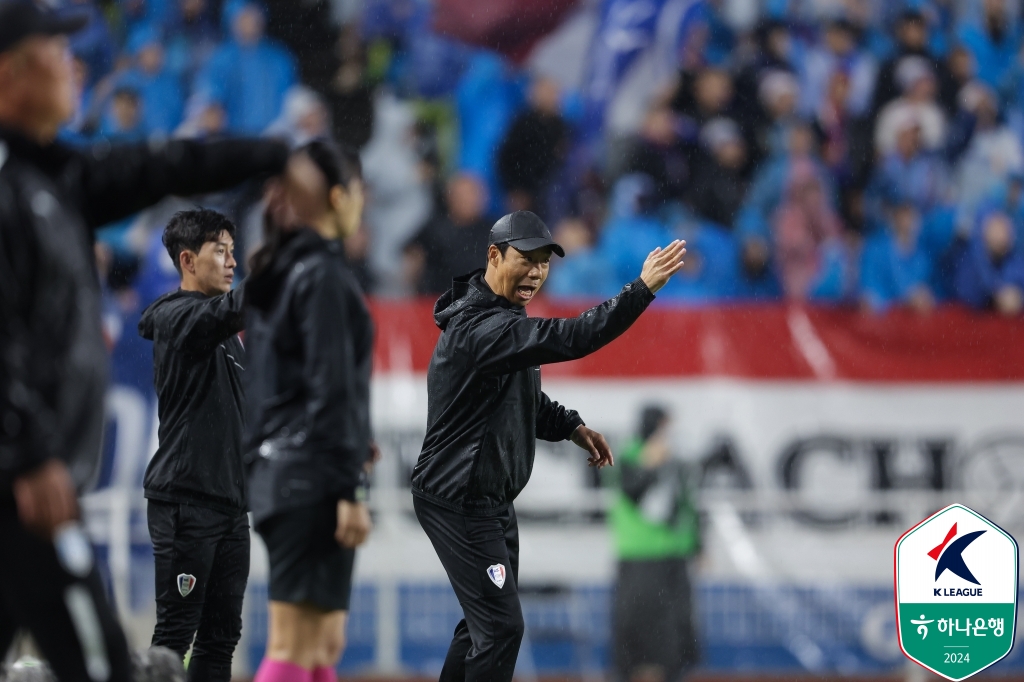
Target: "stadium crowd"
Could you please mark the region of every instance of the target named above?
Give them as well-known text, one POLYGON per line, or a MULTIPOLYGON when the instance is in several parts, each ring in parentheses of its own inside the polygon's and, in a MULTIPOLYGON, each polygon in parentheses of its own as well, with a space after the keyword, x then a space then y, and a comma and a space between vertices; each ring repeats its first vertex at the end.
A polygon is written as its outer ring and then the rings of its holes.
MULTIPOLYGON (((440 293, 454 276, 482 265, 489 225, 507 210, 530 209, 546 219, 567 256, 553 265, 546 296, 570 299, 612 296, 638 271, 649 250, 682 236, 688 244, 687 266, 658 297, 687 304, 784 299, 859 306, 878 313, 899 305, 925 312, 948 300, 1013 316, 1024 310, 1024 53, 1020 9, 1014 0, 766 0, 689 2, 671 83, 649 94, 631 124, 602 117, 597 145, 588 133, 587 97, 549 75, 431 31, 431 2, 411 0, 375 0, 347 3, 228 0, 65 0, 72 10, 92 13, 91 25, 71 39, 82 93, 79 115, 62 135, 75 145, 166 136, 208 137, 228 132, 285 136, 295 143, 326 135, 361 149, 369 192, 365 225, 346 245, 369 291, 386 296, 440 293), (755 8, 737 20, 736 5, 755 8)), ((123 292, 129 283, 144 304, 178 282, 158 235, 173 205, 105 230, 111 287, 123 292)), ((239 217, 243 249, 252 250, 260 239, 259 211, 252 192, 207 200, 239 217)), ((601 44, 582 43, 593 63, 601 44)))

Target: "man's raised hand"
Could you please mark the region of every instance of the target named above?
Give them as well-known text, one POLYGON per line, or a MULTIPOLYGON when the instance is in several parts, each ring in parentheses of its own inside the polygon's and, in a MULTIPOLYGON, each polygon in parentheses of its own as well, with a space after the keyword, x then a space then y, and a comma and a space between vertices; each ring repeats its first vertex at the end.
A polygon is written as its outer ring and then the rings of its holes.
POLYGON ((686 253, 685 240, 675 240, 664 248, 658 247, 648 255, 642 268, 641 278, 651 292, 655 293, 663 287, 673 275, 677 273, 683 266, 682 256, 686 253))

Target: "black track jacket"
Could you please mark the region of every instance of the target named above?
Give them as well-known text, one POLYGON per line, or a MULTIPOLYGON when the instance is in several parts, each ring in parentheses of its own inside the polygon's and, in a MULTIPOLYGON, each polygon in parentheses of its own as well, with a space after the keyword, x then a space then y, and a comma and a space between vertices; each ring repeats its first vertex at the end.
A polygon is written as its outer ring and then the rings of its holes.
POLYGON ((583 421, 577 413, 557 404, 541 391, 540 365, 578 359, 598 350, 625 332, 655 298, 640 278, 625 286, 618 295, 572 319, 529 318, 525 310, 492 293, 480 271, 454 279, 453 287, 436 302, 433 317, 442 331, 428 369, 428 428, 421 453, 412 475, 413 494, 458 512, 477 517, 502 513, 526 486, 533 468, 536 439, 555 441, 568 439, 583 421))
POLYGON ((244 471, 242 462, 244 349, 238 337, 244 322, 241 290, 237 289, 212 298, 198 292, 178 290, 162 296, 144 311, 138 326, 140 336, 153 341, 154 363, 154 384, 158 395, 159 446, 146 471, 144 485, 146 498, 168 502, 197 504, 230 513, 244 511, 247 506, 244 471))
POLYGON ((246 280, 246 346, 247 350, 245 459, 249 467, 250 502, 256 524, 288 508, 313 505, 326 499, 354 499, 364 465, 370 454, 369 394, 374 334, 372 321, 357 280, 346 262, 340 242, 325 240, 309 228, 287 235, 267 270, 246 280))
POLYGON ((14 477, 54 458, 64 461, 80 490, 92 480, 100 453, 107 374, 107 354, 100 323, 100 288, 94 262, 92 229, 146 208, 169 194, 188 195, 224 190, 254 176, 280 171, 287 158, 287 145, 264 140, 182 141, 117 145, 101 142, 81 151, 57 143, 41 145, 16 132, 0 129, 0 494, 14 477))

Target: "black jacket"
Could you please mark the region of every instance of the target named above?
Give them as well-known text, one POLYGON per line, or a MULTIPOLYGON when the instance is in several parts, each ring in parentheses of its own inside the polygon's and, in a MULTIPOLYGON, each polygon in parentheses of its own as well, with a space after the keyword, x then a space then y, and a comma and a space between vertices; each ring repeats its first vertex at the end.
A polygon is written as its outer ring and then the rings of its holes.
POLYGON ((455 279, 453 287, 435 303, 434 319, 442 331, 428 369, 428 426, 422 450, 412 475, 413 494, 467 515, 484 516, 501 513, 519 495, 531 476, 537 438, 553 441, 567 440, 583 421, 577 413, 558 404, 542 392, 539 365, 579 359, 603 347, 625 332, 655 298, 640 278, 625 286, 618 295, 572 319, 529 318, 524 309, 494 294, 483 279, 483 270, 455 279))
POLYGON ((261 173, 279 171, 287 158, 287 147, 271 141, 241 140, 206 143, 186 141, 118 146, 100 142, 84 152, 57 144, 42 146, 12 131, 0 130, 0 447, 0 490, 10 485, 11 479, 53 457, 65 461, 80 488, 91 480, 99 457, 107 376, 107 355, 100 324, 100 291, 94 263, 92 229, 151 206, 168 194, 190 195, 222 190, 261 173))
POLYGON ((361 290, 343 255, 341 243, 325 240, 308 228, 289 234, 268 268, 246 280, 247 328, 246 417, 245 456, 249 469, 250 504, 257 523, 284 509, 314 504, 325 499, 353 499, 370 451, 369 387, 372 362, 373 326, 361 290))
POLYGON ((158 395, 159 446, 147 468, 144 480, 145 497, 159 501, 196 504, 228 512, 240 512, 246 509, 245 477, 242 462, 244 349, 237 335, 243 328, 243 297, 240 288, 219 296, 210 297, 198 292, 177 290, 159 298, 143 312, 138 327, 141 336, 153 341, 154 365, 154 384, 158 395))

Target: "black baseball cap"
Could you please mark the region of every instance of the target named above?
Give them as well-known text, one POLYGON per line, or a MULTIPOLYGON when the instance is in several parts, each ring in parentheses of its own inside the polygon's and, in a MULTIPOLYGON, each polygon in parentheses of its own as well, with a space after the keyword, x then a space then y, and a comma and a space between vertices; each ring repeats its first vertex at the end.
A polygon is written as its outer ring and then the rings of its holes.
POLYGON ((88 16, 80 12, 73 13, 57 12, 46 8, 32 0, 0 0, 0 53, 5 52, 30 36, 39 35, 51 36, 74 33, 83 28, 88 22, 88 16))
POLYGON ((536 215, 529 211, 516 211, 500 218, 491 229, 489 243, 494 245, 506 243, 520 251, 525 252, 548 246, 561 258, 565 255, 563 248, 553 240, 549 230, 543 221, 536 215))

